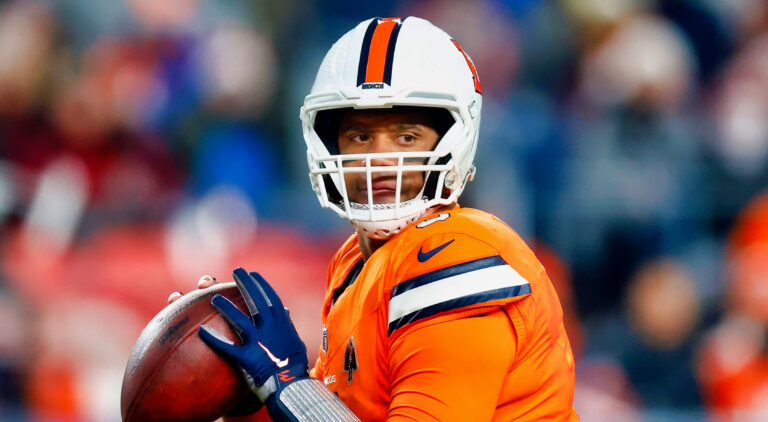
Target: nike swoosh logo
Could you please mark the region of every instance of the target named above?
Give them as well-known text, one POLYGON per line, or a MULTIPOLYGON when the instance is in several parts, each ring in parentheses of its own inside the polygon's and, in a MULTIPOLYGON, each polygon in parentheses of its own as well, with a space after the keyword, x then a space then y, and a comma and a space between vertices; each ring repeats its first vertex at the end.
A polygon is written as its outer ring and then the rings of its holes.
POLYGON ((279 359, 271 353, 271 351, 264 346, 261 342, 258 342, 258 344, 266 353, 271 360, 275 363, 278 368, 282 368, 288 365, 289 359, 289 358, 282 360, 279 359))
POLYGON ((450 244, 456 239, 451 239, 451 240, 427 252, 423 252, 422 248, 419 249, 417 258, 419 262, 425 262, 450 244))

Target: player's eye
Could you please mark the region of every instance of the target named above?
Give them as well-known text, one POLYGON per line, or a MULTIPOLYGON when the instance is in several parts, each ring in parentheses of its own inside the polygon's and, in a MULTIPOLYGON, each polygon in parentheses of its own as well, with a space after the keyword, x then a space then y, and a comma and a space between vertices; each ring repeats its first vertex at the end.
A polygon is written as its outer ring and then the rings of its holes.
POLYGON ((352 136, 351 139, 354 142, 366 142, 370 140, 372 138, 366 134, 360 133, 362 134, 357 134, 352 136))
POLYGON ((398 139, 401 143, 408 144, 415 142, 417 139, 416 135, 410 134, 401 134, 398 138, 398 139))

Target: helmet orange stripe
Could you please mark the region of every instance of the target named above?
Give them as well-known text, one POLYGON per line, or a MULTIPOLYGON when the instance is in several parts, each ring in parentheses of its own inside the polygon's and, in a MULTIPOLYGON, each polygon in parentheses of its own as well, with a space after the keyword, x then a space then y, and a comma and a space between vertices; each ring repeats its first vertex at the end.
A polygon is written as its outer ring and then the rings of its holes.
POLYGON ((382 19, 376 28, 372 36, 367 65, 365 83, 375 82, 384 82, 384 71, 389 43, 390 37, 394 28, 399 23, 393 18, 382 19))
POLYGON ((370 47, 373 34, 377 26, 378 26, 379 18, 373 18, 367 28, 362 41, 360 57, 357 76, 357 86, 361 85, 365 82, 365 78, 368 61, 370 47))
POLYGON ((394 58, 395 47, 400 29, 404 20, 400 20, 397 25, 395 25, 389 38, 383 77, 383 82, 388 85, 391 85, 392 70, 394 58))

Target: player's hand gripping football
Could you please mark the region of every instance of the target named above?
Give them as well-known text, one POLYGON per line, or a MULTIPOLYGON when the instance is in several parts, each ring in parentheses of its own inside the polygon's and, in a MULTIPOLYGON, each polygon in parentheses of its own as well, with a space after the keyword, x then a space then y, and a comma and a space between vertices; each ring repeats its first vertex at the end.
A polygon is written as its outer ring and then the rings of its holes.
POLYGON ((298 335, 292 322, 278 295, 261 275, 254 272, 248 273, 241 267, 233 272, 234 279, 245 300, 250 315, 246 315, 227 299, 220 295, 215 295, 210 302, 224 318, 228 321, 240 338, 242 345, 237 345, 207 325, 202 325, 198 332, 203 341, 223 357, 240 368, 244 373, 246 381, 259 398, 264 401, 284 384, 307 377, 308 360, 306 354, 306 347, 298 335))

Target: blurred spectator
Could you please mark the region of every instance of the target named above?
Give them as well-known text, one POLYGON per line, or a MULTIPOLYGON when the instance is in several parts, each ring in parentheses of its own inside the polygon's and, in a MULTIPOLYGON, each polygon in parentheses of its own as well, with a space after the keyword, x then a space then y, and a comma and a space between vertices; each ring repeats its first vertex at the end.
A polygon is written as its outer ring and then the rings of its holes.
POLYGON ((750 200, 736 218, 728 240, 728 247, 732 256, 751 247, 768 242, 768 192, 763 192, 750 200))
POLYGON ((56 26, 55 18, 40 2, 7 2, 0 5, 0 159, 3 163, 3 196, 7 202, 13 200, 13 204, 6 203, 5 212, 14 212, 18 201, 30 195, 29 185, 33 183, 28 180, 24 171, 28 169, 38 171, 54 156, 58 145, 47 117, 46 101, 56 63, 54 54, 56 26))
POLYGON ((650 10, 655 0, 559 0, 561 7, 578 28, 581 35, 581 47, 589 49, 593 46, 602 42, 606 36, 612 32, 616 26, 626 19, 639 13, 650 10))
POLYGON ((670 23, 659 18, 640 15, 625 18, 585 55, 581 63, 580 76, 571 106, 569 144, 570 157, 566 161, 559 207, 562 213, 553 224, 562 231, 554 244, 572 264, 575 277, 581 280, 577 285, 581 311, 598 312, 615 309, 632 272, 646 260, 659 255, 684 250, 695 241, 708 215, 698 184, 701 172, 695 116, 688 106, 691 93, 695 87, 693 63, 684 38, 670 23), (588 292, 601 291, 597 296, 588 292))
POLYGON ((610 358, 590 358, 586 357, 577 364, 576 372, 577 376, 574 398, 574 407, 577 411, 581 420, 599 422, 606 422, 618 420, 630 422, 638 422, 642 420, 641 405, 630 381, 621 366, 610 358))
POLYGON ((533 251, 546 270, 548 275, 554 286, 563 309, 563 317, 564 323, 575 358, 578 360, 581 354, 583 347, 583 331, 576 310, 575 300, 573 290, 571 274, 563 261, 556 254, 553 250, 540 242, 534 244, 533 251))
POLYGON ((725 2, 690 0, 679 0, 675 1, 659 1, 659 12, 675 24, 686 36, 694 53, 693 59, 696 60, 700 85, 708 86, 728 61, 733 51, 735 35, 731 32, 727 20, 719 8, 723 7, 727 8, 740 3, 742 7, 750 3, 754 5, 761 2, 748 1, 744 2, 725 2))
POLYGON ((3 224, 15 206, 17 193, 15 184, 13 178, 13 169, 10 164, 0 159, 0 233, 2 230, 3 224))
POLYGON ((699 375, 703 381, 706 403, 723 420, 755 421, 764 419, 768 413, 767 399, 768 385, 768 352, 765 346, 768 342, 768 195, 763 193, 752 200, 737 218, 728 242, 727 294, 723 306, 724 315, 717 325, 708 332, 700 348, 698 359, 699 375))
POLYGON ((705 402, 709 410, 718 420, 731 421, 763 421, 768 413, 766 406, 766 391, 768 391, 768 358, 765 353, 766 334, 765 329, 759 322, 735 315, 724 318, 706 337, 698 356, 698 375, 702 382, 705 402))
POLYGON ((647 262, 634 276, 629 287, 627 297, 627 315, 634 334, 622 348, 621 360, 644 405, 651 408, 691 411, 700 408, 701 404, 692 358, 694 344, 692 335, 697 327, 701 312, 701 303, 695 282, 684 267, 671 259, 647 262))
POLYGON ((255 204, 258 211, 268 216, 276 216, 280 211, 273 206, 275 194, 284 182, 285 177, 280 176, 280 162, 273 141, 260 126, 252 123, 253 119, 258 118, 268 107, 272 99, 276 69, 275 57, 268 40, 249 27, 223 27, 215 30, 204 40, 199 59, 203 73, 202 94, 208 120, 199 130, 199 134, 192 157, 191 177, 194 182, 193 192, 200 195, 218 187, 233 187, 239 189, 255 204))
POLYGON ((39 308, 34 316, 31 332, 33 339, 28 345, 28 359, 35 364, 30 364, 27 395, 26 399, 31 408, 31 415, 34 420, 82 420, 117 421, 115 410, 119 408, 119 396, 111 393, 119 390, 121 376, 125 367, 120 361, 127 361, 130 349, 143 323, 134 310, 96 296, 89 296, 65 294, 39 308))
POLYGON ((756 36, 768 29, 768 4, 761 1, 747 0, 749 1, 733 1, 729 2, 709 1, 703 3, 715 10, 727 24, 729 29, 733 33, 733 37, 740 44, 752 37, 756 36))
POLYGON ((584 353, 585 365, 590 366, 590 362, 608 359, 624 376, 631 389, 637 407, 651 409, 676 421, 688 414, 696 414, 702 404, 696 370, 693 362, 694 348, 697 342, 696 332, 699 326, 701 311, 701 301, 696 283, 682 263, 669 258, 648 261, 633 275, 627 290, 624 312, 598 318, 594 317, 585 322, 586 349, 584 353))
POLYGON ((273 198, 283 182, 280 177, 279 166, 268 140, 257 128, 235 121, 221 119, 203 132, 193 155, 191 173, 194 183, 193 192, 202 195, 217 187, 233 187, 239 189, 255 204, 258 211, 269 216, 279 215, 279 209, 275 209, 273 198))
POLYGON ((0 118, 5 120, 11 117, 23 119, 28 113, 34 113, 41 104, 43 91, 46 87, 46 74, 53 63, 52 53, 55 31, 55 20, 41 4, 35 2, 11 3, 0 4, 0 118))
POLYGON ((268 106, 274 90, 276 69, 275 56, 270 42, 252 28, 244 27, 223 27, 215 29, 204 39, 200 54, 200 66, 204 70, 203 93, 205 100, 213 109, 225 115, 241 117, 255 117, 268 106))
POLYGON ((200 4, 200 0, 170 0, 161 2, 157 2, 149 0, 127 0, 127 5, 136 17, 144 26, 148 30, 152 32, 161 31, 169 31, 177 30, 186 26, 199 11, 200 4))
POLYGON ((685 342, 696 327, 700 312, 700 303, 695 283, 681 266, 673 261, 663 260, 646 264, 634 277, 628 292, 627 305, 630 322, 640 341, 649 348, 660 350, 670 350, 678 348, 685 342))
POLYGON ((25 303, 5 291, 0 291, 0 330, 3 334, 0 338, 0 420, 23 420, 27 410, 24 405, 26 382, 26 374, 32 364, 25 357, 31 342, 29 330, 31 325, 28 320, 28 310, 25 303))
POLYGON ((685 39, 668 21, 652 16, 640 15, 623 20, 604 40, 585 56, 581 70, 580 93, 585 99, 586 105, 607 108, 622 104, 636 105, 640 108, 663 111, 675 110, 684 102, 691 91, 694 67, 693 58, 685 39))
POLYGON ((768 103, 765 99, 768 88, 768 73, 765 69, 768 61, 768 31, 744 41, 743 45, 726 67, 712 96, 711 111, 716 130, 708 139, 713 158, 708 183, 709 195, 719 199, 715 203, 714 215, 718 217, 723 234, 731 226, 731 220, 745 202, 765 188, 768 177, 768 127, 765 123, 768 112, 768 103))
POLYGON ((743 420, 752 421, 763 420, 768 414, 767 396, 768 388, 768 308, 768 194, 761 194, 750 202, 736 220, 728 244, 728 282, 726 299, 723 304, 724 315, 717 325, 707 333, 699 353, 699 375, 703 382, 707 405, 724 420, 743 420))

